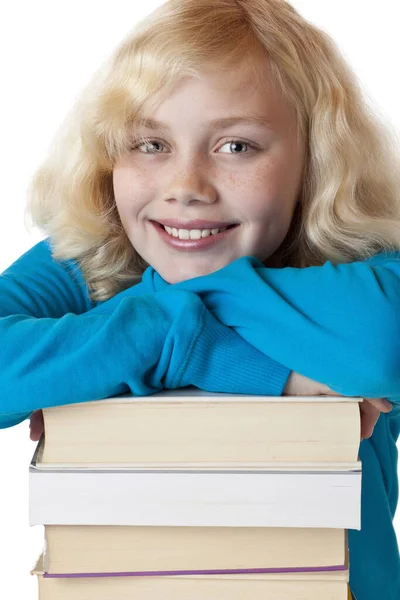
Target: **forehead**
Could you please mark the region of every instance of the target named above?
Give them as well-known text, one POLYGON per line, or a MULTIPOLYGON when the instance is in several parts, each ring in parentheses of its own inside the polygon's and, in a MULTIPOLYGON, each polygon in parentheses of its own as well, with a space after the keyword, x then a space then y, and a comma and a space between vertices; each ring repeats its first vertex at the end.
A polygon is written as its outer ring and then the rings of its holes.
POLYGON ((159 100, 153 98, 153 109, 149 106, 143 110, 143 118, 151 130, 156 128, 156 122, 162 122, 167 123, 178 119, 181 124, 185 121, 192 123, 196 121, 215 122, 215 126, 220 126, 222 120, 232 116, 243 116, 256 117, 268 124, 273 121, 278 122, 289 117, 280 89, 273 81, 268 71, 268 62, 264 63, 258 77, 255 65, 249 66, 245 64, 238 65, 234 68, 203 67, 196 76, 184 77, 172 85, 168 91, 161 92, 159 100))

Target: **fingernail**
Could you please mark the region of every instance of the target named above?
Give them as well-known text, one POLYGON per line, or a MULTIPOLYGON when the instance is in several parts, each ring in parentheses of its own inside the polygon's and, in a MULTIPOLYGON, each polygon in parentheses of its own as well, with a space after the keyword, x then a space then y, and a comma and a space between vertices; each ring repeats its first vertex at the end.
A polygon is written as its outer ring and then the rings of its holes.
POLYGON ((388 401, 385 398, 384 403, 385 405, 390 411, 393 407, 392 403, 388 401))

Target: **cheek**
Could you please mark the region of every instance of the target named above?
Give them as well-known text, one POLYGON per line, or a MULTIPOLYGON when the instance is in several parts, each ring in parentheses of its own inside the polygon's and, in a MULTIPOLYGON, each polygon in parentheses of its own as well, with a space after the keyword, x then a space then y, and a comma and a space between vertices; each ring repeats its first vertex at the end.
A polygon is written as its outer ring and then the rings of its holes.
POLYGON ((285 214, 285 209, 287 202, 287 188, 283 171, 272 164, 257 166, 251 173, 243 177, 242 175, 232 176, 232 178, 236 178, 236 185, 237 197, 244 209, 246 214, 252 220, 259 220, 261 224, 265 219, 285 214))
POLYGON ((252 184, 249 184, 249 189, 255 190, 254 196, 263 197, 264 201, 259 207, 260 211, 271 212, 284 217, 291 216, 298 197, 299 185, 299 178, 294 162, 287 158, 282 159, 271 162, 267 165, 259 166, 255 171, 252 184), (289 167, 292 163, 292 168, 289 167))
POLYGON ((146 202, 146 193, 148 196, 149 190, 148 182, 143 181, 143 178, 137 176, 129 169, 120 168, 113 171, 113 188, 116 205, 121 218, 137 213, 146 202))

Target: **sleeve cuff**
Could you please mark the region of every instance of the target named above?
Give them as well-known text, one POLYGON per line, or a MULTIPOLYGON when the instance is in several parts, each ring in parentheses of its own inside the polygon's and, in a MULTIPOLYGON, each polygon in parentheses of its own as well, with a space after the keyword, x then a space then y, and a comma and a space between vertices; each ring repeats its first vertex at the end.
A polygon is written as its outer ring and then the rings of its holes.
POLYGON ((265 355, 243 339, 234 330, 221 324, 208 310, 204 308, 203 325, 193 344, 187 360, 181 372, 179 387, 193 385, 207 391, 213 392, 258 395, 281 396, 285 386, 291 370, 265 355))

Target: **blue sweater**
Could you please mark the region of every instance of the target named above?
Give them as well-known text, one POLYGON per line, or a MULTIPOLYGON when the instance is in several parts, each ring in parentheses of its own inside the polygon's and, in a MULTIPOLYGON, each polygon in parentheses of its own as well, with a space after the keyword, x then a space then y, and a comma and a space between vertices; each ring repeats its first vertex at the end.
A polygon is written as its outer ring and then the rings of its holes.
POLYGON ((101 303, 92 303, 80 269, 71 261, 57 262, 52 259, 49 244, 45 241, 33 247, 0 276, 0 365, 2 376, 0 399, 0 427, 12 426, 27 418, 35 409, 103 398, 130 391, 137 395, 147 395, 162 389, 194 385, 204 390, 237 393, 281 395, 289 374, 293 370, 325 384, 340 394, 388 398, 395 404, 391 413, 381 415, 371 438, 360 443, 360 457, 363 467, 361 531, 349 531, 350 561, 350 586, 358 600, 398 600, 400 596, 400 557, 392 522, 398 498, 396 442, 400 426, 400 253, 383 253, 363 262, 339 265, 328 262, 322 267, 269 269, 252 257, 241 258, 217 272, 173 285, 168 284, 151 268, 147 269, 140 283, 101 303))

